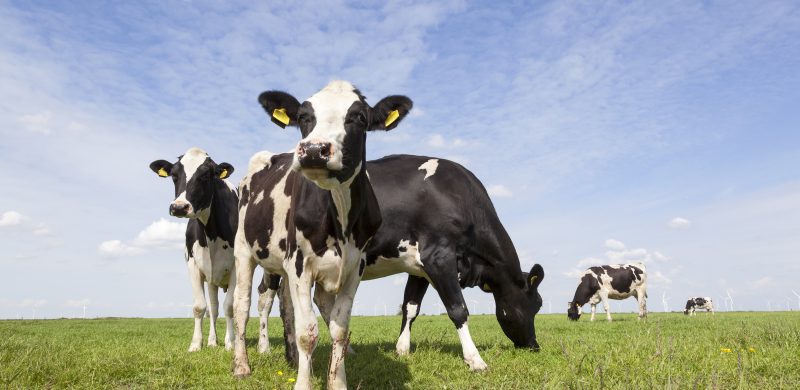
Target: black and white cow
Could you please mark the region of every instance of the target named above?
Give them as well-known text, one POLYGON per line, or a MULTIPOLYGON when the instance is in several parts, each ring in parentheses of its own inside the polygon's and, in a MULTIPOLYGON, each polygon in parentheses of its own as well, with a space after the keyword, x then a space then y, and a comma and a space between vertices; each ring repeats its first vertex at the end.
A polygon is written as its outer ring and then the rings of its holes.
POLYGON ((292 155, 258 154, 251 160, 247 175, 241 184, 240 227, 237 232, 235 254, 238 279, 235 306, 237 334, 234 362, 234 375, 243 376, 250 374, 244 340, 244 329, 247 320, 254 266, 258 264, 271 272, 285 275, 293 304, 298 356, 298 374, 295 389, 311 388, 311 357, 319 336, 316 317, 312 309, 312 286, 316 283, 315 295, 331 304, 329 324, 333 345, 327 379, 329 388, 346 388, 345 357, 351 308, 365 262, 364 249, 382 222, 379 206, 366 172, 366 135, 369 130, 392 130, 410 110, 413 102, 405 96, 388 96, 371 108, 357 89, 348 82, 334 81, 301 104, 291 95, 276 91, 265 92, 258 98, 276 124, 298 126, 303 137, 292 155), (273 166, 292 169, 268 169, 273 166))
MULTIPOLYGON (((537 288, 545 276, 542 267, 537 264, 527 273, 522 272, 516 251, 497 215, 488 194, 479 180, 469 171, 457 163, 443 159, 408 155, 394 155, 366 163, 371 183, 379 202, 383 223, 367 247, 366 266, 362 279, 375 279, 399 273, 409 273, 402 308, 403 317, 396 352, 403 356, 410 352, 410 332, 429 284, 434 286, 458 332, 464 359, 471 369, 478 371, 487 368, 472 340, 467 323, 469 313, 462 294, 462 288, 477 286, 495 296, 496 315, 502 329, 516 347, 539 350, 533 321, 543 302, 537 288)), ((323 317, 327 318, 328 309, 324 301, 316 301, 323 317)))
POLYGON ((696 310, 704 309, 708 312, 714 314, 713 303, 711 297, 694 297, 687 300, 685 309, 684 314, 692 316, 695 315, 696 310))
POLYGON ((170 215, 177 217, 190 219, 187 225, 185 254, 193 295, 193 310, 195 321, 194 334, 189 348, 190 352, 200 350, 202 342, 202 320, 208 306, 211 323, 208 339, 208 346, 217 346, 216 324, 219 304, 217 289, 221 288, 226 291, 224 306, 227 325, 225 339, 225 349, 233 349, 233 291, 227 291, 235 287, 235 279, 233 250, 234 238, 237 227, 237 210, 238 198, 236 190, 226 179, 235 169, 228 163, 216 164, 205 151, 198 148, 191 148, 174 163, 164 160, 155 160, 149 167, 161 177, 171 177, 174 184, 175 198, 169 206, 170 215), (204 283, 208 283, 208 295, 210 302, 206 304, 204 283))
POLYGON ((620 265, 606 265, 590 267, 582 275, 573 299, 568 305, 568 317, 572 320, 579 320, 582 308, 587 302, 591 304, 591 321, 594 321, 597 303, 602 302, 607 315, 607 320, 612 321, 608 299, 621 300, 633 296, 637 299, 639 308, 639 319, 646 317, 646 285, 647 277, 645 268, 643 263, 620 265))

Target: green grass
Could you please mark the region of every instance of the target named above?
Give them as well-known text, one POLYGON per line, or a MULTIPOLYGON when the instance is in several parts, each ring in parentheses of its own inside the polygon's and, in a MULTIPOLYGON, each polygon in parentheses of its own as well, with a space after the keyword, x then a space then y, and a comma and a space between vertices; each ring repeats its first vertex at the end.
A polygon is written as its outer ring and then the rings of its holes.
MULTIPOLYGON (((414 324, 411 356, 399 358, 393 352, 400 321, 398 317, 354 317, 352 321, 352 343, 357 353, 346 360, 350 388, 375 389, 400 388, 425 389, 528 389, 533 388, 588 389, 610 388, 631 389, 647 388, 800 389, 800 312, 772 312, 768 313, 719 313, 713 316, 702 313, 692 319, 677 313, 654 313, 640 324, 632 314, 615 314, 615 322, 569 322, 565 314, 537 316, 537 335, 543 351, 536 353, 515 349, 501 332, 494 316, 472 316, 469 322, 472 335, 490 371, 471 374, 463 362, 457 335, 446 316, 420 316, 414 324)), ((256 352, 257 322, 251 319, 248 330, 248 348, 253 376, 241 381, 231 377, 232 355, 221 347, 187 353, 194 320, 188 319, 127 319, 0 321, 0 388, 290 388, 296 372, 284 362, 280 320, 271 320, 272 354, 260 355, 256 352)), ((331 344, 324 325, 314 364, 315 387, 323 387, 331 344)), ((217 324, 220 340, 224 331, 224 320, 217 324)))

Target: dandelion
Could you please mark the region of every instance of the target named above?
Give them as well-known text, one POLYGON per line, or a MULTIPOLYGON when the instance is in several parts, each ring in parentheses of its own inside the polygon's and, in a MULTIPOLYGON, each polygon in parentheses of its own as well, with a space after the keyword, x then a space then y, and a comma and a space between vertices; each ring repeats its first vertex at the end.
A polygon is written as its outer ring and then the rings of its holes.
POLYGON ((731 353, 732 351, 732 349, 728 348, 720 348, 720 351, 724 353, 731 353))
POLYGON ((749 346, 748 351, 752 353, 756 352, 755 348, 751 347, 750 348, 749 346))
POLYGON ((277 370, 277 375, 282 376, 283 374, 283 372, 279 370, 278 372, 277 370))
POLYGON ((290 384, 291 383, 295 382, 295 378, 290 378, 287 380, 290 384))

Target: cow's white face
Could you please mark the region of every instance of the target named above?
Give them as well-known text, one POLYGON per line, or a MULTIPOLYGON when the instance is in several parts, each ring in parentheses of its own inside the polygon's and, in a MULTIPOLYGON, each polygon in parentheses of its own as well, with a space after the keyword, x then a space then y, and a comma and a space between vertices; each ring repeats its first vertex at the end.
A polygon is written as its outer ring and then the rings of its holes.
POLYGON ((206 152, 198 148, 190 148, 184 155, 180 156, 178 161, 173 164, 163 160, 157 160, 150 164, 151 169, 162 177, 171 177, 174 183, 175 197, 169 207, 170 215, 177 217, 198 218, 204 222, 207 220, 213 198, 214 186, 214 180, 218 178, 227 178, 233 171, 233 167, 227 163, 217 164, 210 158, 206 152))
POLYGON ((389 130, 394 128, 413 106, 411 100, 404 96, 390 96, 383 99, 373 107, 369 106, 362 95, 351 83, 344 81, 334 81, 301 104, 291 95, 278 91, 266 91, 259 96, 259 101, 270 116, 272 121, 282 127, 293 125, 298 126, 303 137, 294 150, 293 168, 320 187, 330 190, 349 183, 364 168, 366 135, 367 131, 378 129, 389 130))
POLYGON ((301 105, 297 114, 297 119, 303 138, 297 145, 294 155, 293 168, 322 188, 331 189, 348 181, 356 174, 363 157, 366 135, 368 128, 369 107, 360 94, 351 84, 343 81, 334 81, 301 105))

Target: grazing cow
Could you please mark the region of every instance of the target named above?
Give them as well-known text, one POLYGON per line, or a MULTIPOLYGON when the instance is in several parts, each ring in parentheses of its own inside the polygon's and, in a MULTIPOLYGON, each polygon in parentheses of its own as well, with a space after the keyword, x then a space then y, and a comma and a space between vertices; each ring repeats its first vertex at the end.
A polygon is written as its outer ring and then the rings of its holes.
POLYGON ((643 263, 621 265, 606 265, 591 267, 582 274, 581 281, 576 290, 573 300, 569 302, 568 317, 572 320, 578 321, 582 308, 587 302, 591 304, 591 321, 595 320, 596 304, 602 301, 608 321, 612 321, 608 299, 622 300, 632 296, 636 297, 639 307, 639 319, 646 317, 646 285, 647 277, 645 268, 643 263))
MULTIPOLYGON (((401 355, 409 354, 411 325, 419 313, 421 302, 430 283, 434 286, 458 332, 464 360, 472 370, 479 371, 487 368, 472 340, 467 323, 469 313, 462 294, 462 288, 478 286, 484 291, 493 293, 496 304, 496 315, 502 329, 516 347, 539 350, 533 321, 543 302, 537 290, 544 276, 543 268, 537 263, 528 274, 521 271, 517 254, 509 237, 498 218, 488 194, 478 179, 467 169, 449 160, 407 155, 395 155, 368 162, 367 167, 373 189, 379 201, 381 214, 384 221, 367 247, 366 266, 362 279, 374 279, 402 272, 409 274, 403 301, 401 330, 395 351, 401 355)), ((329 310, 324 301, 316 301, 323 317, 327 319, 329 310)))
POLYGON ((683 314, 690 315, 695 315, 695 311, 700 309, 704 309, 708 312, 714 314, 712 298, 708 297, 694 297, 687 300, 685 309, 683 314))
POLYGON ((244 329, 247 319, 254 266, 258 264, 271 273, 284 274, 293 305, 298 357, 298 374, 295 389, 311 388, 311 357, 319 336, 316 317, 312 309, 312 286, 316 284, 314 295, 330 304, 329 326, 333 344, 327 379, 329 388, 346 388, 345 361, 351 307, 366 261, 363 250, 382 222, 379 206, 366 172, 366 134, 372 130, 392 130, 405 116, 413 104, 406 96, 388 96, 371 108, 357 89, 348 82, 334 81, 301 104, 291 95, 276 91, 263 92, 258 99, 274 122, 282 127, 289 125, 298 126, 303 137, 291 155, 258 154, 251 159, 247 177, 241 182, 240 223, 236 236, 237 290, 235 304, 237 335, 234 363, 234 376, 250 375, 244 340, 244 329), (275 268, 276 258, 282 269, 275 268))
POLYGON ((169 212, 172 216, 190 219, 187 225, 185 253, 193 295, 193 310, 195 321, 194 334, 189 348, 190 352, 200 350, 202 342, 202 320, 207 308, 204 289, 204 282, 208 284, 209 309, 211 323, 207 346, 217 346, 216 323, 219 305, 218 292, 220 286, 226 293, 224 308, 227 322, 225 341, 225 349, 233 349, 233 292, 227 290, 235 288, 235 279, 233 250, 234 236, 237 229, 237 210, 238 198, 236 190, 226 179, 235 169, 228 163, 216 164, 205 151, 197 148, 190 148, 185 154, 179 157, 177 162, 173 164, 165 160, 158 160, 151 163, 149 167, 161 177, 171 177, 174 184, 175 198, 169 206, 169 212))

